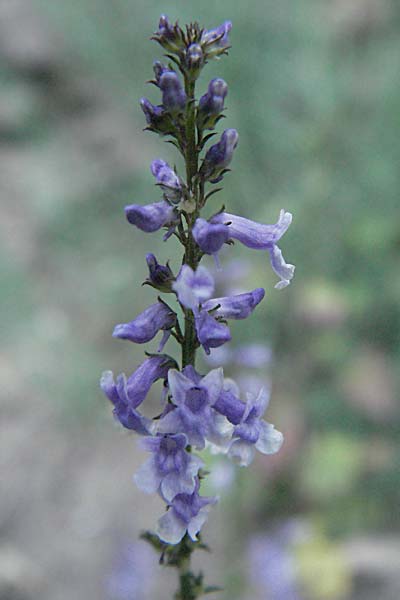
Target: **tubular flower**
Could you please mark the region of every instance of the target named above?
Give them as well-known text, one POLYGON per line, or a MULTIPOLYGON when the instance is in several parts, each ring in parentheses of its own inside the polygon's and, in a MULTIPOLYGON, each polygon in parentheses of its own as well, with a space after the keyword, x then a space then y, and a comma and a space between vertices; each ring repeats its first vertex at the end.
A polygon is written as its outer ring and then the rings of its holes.
POLYGON ((234 129, 226 129, 223 133, 218 143, 210 147, 205 156, 204 160, 200 169, 200 173, 204 178, 212 183, 216 183, 222 180, 225 171, 232 159, 234 151, 237 146, 239 137, 237 131, 234 129))
POLYGON ((224 224, 228 226, 230 238, 236 239, 244 245, 252 249, 261 250, 268 250, 270 254, 271 266, 275 272, 281 279, 275 287, 280 289, 288 285, 293 277, 295 268, 294 266, 285 262, 283 258, 282 253, 277 244, 292 222, 292 214, 281 209, 277 223, 270 225, 266 225, 252 221, 243 217, 224 212, 219 213, 211 218, 211 222, 215 224, 224 224))
POLYGON ((199 449, 204 449, 207 435, 213 436, 216 425, 215 421, 216 415, 212 408, 220 395, 223 385, 223 373, 221 368, 211 371, 196 383, 183 373, 175 370, 170 371, 168 377, 169 387, 173 402, 176 408, 160 419, 158 432, 163 433, 185 433, 189 443, 199 449))
POLYGON ((250 394, 248 396, 246 407, 240 422, 234 429, 232 442, 228 453, 231 458, 241 466, 247 466, 252 462, 256 449, 265 454, 273 454, 278 452, 283 442, 283 437, 282 433, 276 430, 273 425, 261 419, 261 417, 267 407, 269 399, 268 393, 262 388, 257 397, 250 394))
POLYGON ((143 439, 141 445, 145 449, 153 454, 141 467, 134 477, 135 482, 142 491, 149 494, 159 492, 166 502, 170 502, 179 494, 193 494, 196 484, 196 477, 200 468, 204 467, 203 461, 195 455, 186 451, 188 441, 186 436, 182 433, 173 435, 159 435, 143 439))
POLYGON ((180 113, 185 109, 187 98, 183 86, 177 74, 173 71, 164 71, 160 77, 158 84, 162 92, 162 103, 165 109, 174 114, 180 113))
POLYGON ((164 193, 166 198, 172 203, 178 203, 182 197, 182 182, 173 169, 164 161, 160 159, 155 159, 151 165, 151 172, 156 177, 157 183, 160 186, 164 193))
POLYGON ((218 120, 218 118, 224 109, 224 102, 228 92, 228 87, 225 81, 219 78, 215 78, 209 82, 207 93, 202 96, 199 101, 198 116, 198 125, 203 127, 206 129, 213 129, 218 120))
POLYGON ((146 205, 130 205, 125 207, 125 211, 126 217, 129 223, 148 233, 154 232, 175 221, 175 215, 174 208, 166 200, 146 205))
POLYGON ((160 330, 164 330, 167 335, 163 337, 163 340, 158 350, 160 352, 165 344, 169 336, 168 330, 176 324, 176 315, 164 302, 157 302, 146 309, 131 322, 117 325, 114 330, 113 337, 129 340, 136 343, 145 343, 153 339, 160 330))
POLYGON ((212 311, 213 316, 225 319, 233 319, 238 320, 247 318, 253 311, 256 307, 263 299, 265 295, 265 290, 262 288, 257 288, 250 292, 240 294, 226 297, 216 298, 209 300, 202 305, 202 309, 206 311, 212 311))
POLYGON ((168 511, 159 519, 157 532, 160 539, 169 544, 178 544, 187 532, 192 541, 196 541, 198 534, 206 520, 208 515, 207 506, 217 503, 217 498, 213 497, 201 497, 198 492, 199 484, 198 482, 195 491, 191 494, 178 494, 173 500, 168 511))
POLYGON ((112 371, 105 371, 102 376, 100 383, 101 389, 114 405, 114 414, 124 427, 135 430, 139 433, 145 434, 150 432, 150 421, 137 413, 136 408, 143 402, 153 383, 159 379, 166 379, 169 369, 176 366, 176 362, 167 355, 149 356, 136 370, 127 380, 124 374, 118 376, 115 383, 112 371))

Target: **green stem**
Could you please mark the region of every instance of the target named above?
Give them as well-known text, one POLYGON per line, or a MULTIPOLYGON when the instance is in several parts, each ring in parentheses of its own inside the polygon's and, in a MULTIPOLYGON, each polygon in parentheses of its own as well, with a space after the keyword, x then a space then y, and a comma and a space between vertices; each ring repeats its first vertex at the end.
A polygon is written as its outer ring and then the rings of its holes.
MULTIPOLYGON (((195 96, 195 81, 187 75, 185 77, 185 90, 187 97, 187 104, 185 118, 185 155, 187 187, 196 204, 196 208, 194 212, 186 215, 188 228, 185 246, 185 250, 184 263, 188 265, 194 270, 197 268, 199 261, 197 247, 192 235, 192 229, 195 221, 198 215, 198 187, 195 180, 198 170, 198 153, 196 137, 196 119, 195 96)), ((189 309, 184 309, 185 321, 184 338, 182 346, 182 368, 186 366, 195 364, 196 348, 196 333, 193 312, 189 309)))

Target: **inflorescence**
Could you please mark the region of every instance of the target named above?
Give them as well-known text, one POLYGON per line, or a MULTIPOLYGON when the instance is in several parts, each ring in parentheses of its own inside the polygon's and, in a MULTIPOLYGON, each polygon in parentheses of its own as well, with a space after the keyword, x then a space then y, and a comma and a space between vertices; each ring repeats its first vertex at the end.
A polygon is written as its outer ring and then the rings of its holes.
POLYGON ((158 522, 157 535, 164 544, 176 545, 185 539, 195 541, 207 517, 208 509, 217 499, 200 495, 201 479, 205 476, 203 460, 194 453, 208 447, 225 454, 242 466, 250 465, 256 450, 264 454, 274 454, 281 447, 283 435, 262 418, 269 400, 267 391, 261 389, 257 396, 247 393, 244 399, 234 381, 225 378, 221 367, 202 375, 195 368, 195 351, 201 346, 207 354, 232 338, 227 321, 247 318, 264 298, 263 287, 238 295, 214 298, 214 277, 200 262, 204 255, 212 255, 218 263, 218 254, 222 247, 236 240, 249 248, 268 251, 272 268, 279 278, 276 288, 281 289, 288 285, 294 274, 294 266, 286 263, 277 244, 291 223, 292 215, 282 209, 276 224, 266 225, 220 210, 207 219, 200 214, 227 172, 238 142, 236 129, 226 129, 215 144, 207 147, 223 114, 228 87, 224 80, 217 78, 211 80, 204 95, 197 101, 195 95, 195 83, 205 63, 228 53, 231 22, 226 22, 212 30, 201 29, 197 23, 181 28, 162 15, 157 32, 152 37, 165 49, 168 65, 155 61, 153 83, 161 92, 161 104, 155 106, 145 97, 140 102, 149 130, 162 136, 177 148, 184 160, 186 172, 182 176, 163 159, 155 159, 150 166, 162 197, 160 201, 144 205, 133 204, 125 207, 127 221, 143 231, 150 233, 165 229, 164 240, 175 236, 183 246, 184 254, 180 270, 176 275, 168 264, 161 264, 153 254, 147 254, 148 277, 145 282, 161 294, 169 294, 178 302, 175 309, 159 295, 155 302, 130 322, 117 325, 112 336, 141 344, 146 343, 162 332, 157 354, 149 354, 128 379, 123 373, 115 378, 110 370, 101 377, 101 388, 113 405, 115 418, 125 427, 142 436, 141 445, 151 455, 135 475, 137 486, 146 493, 158 493, 166 503, 168 509, 158 522), (145 417, 139 410, 153 383, 163 380, 162 412, 153 419, 145 417), (171 335, 182 348, 181 364, 162 350, 171 335))

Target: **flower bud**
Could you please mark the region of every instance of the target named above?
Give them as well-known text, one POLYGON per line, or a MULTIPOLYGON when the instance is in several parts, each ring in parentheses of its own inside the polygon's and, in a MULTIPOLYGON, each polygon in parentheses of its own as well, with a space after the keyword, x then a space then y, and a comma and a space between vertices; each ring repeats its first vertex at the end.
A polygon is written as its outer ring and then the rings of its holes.
POLYGON ((216 183, 222 180, 224 171, 231 161, 238 142, 238 132, 234 129, 226 129, 223 133, 219 142, 209 148, 207 152, 200 170, 200 172, 204 179, 216 183))
POLYGON ((182 49, 183 43, 182 32, 177 23, 174 24, 170 23, 168 16, 162 14, 159 21, 159 26, 158 31, 154 34, 153 39, 159 42, 161 46, 170 52, 177 53, 182 49))
POLYGON ((214 58, 226 52, 230 45, 228 35, 232 28, 232 24, 230 21, 226 21, 218 27, 208 31, 204 29, 201 39, 202 46, 207 58, 214 58))
POLYGON ((156 231, 160 229, 164 226, 175 221, 175 216, 174 209, 165 199, 164 201, 153 203, 146 205, 130 205, 125 207, 125 213, 128 221, 143 231, 148 233, 156 231))
MULTIPOLYGON (((124 339, 140 344, 148 342, 154 338, 160 330, 167 331, 176 324, 176 314, 165 304, 159 301, 146 309, 132 321, 128 323, 123 323, 116 325, 113 333, 113 337, 124 339)), ((167 336, 164 335, 161 343, 158 349, 160 353, 169 336, 169 331, 167 336)))
POLYGON ((160 186, 168 200, 173 203, 179 203, 182 197, 182 182, 173 169, 164 161, 160 159, 155 159, 151 165, 151 172, 156 177, 157 183, 160 186))
POLYGON ((163 111, 162 107, 158 106, 154 106, 147 98, 142 98, 140 101, 140 105, 145 115, 146 120, 147 124, 152 125, 152 126, 162 117, 163 111))
POLYGON ((155 76, 155 78, 158 85, 160 78, 164 72, 170 71, 170 69, 168 68, 163 64, 159 61, 154 61, 153 65, 153 69, 155 76))
POLYGON ((146 98, 142 98, 140 101, 140 105, 142 109, 145 116, 148 127, 151 130, 162 135, 165 134, 170 133, 172 126, 171 117, 164 110, 162 106, 155 106, 146 98))
POLYGON ((215 125, 218 119, 218 117, 224 109, 224 100, 228 92, 228 87, 225 81, 219 78, 215 78, 209 82, 207 93, 202 96, 199 101, 198 119, 197 120, 199 126, 206 129, 212 129, 215 125))
POLYGON ((204 63, 204 56, 201 45, 196 43, 192 43, 187 49, 186 54, 186 62, 189 69, 192 75, 197 75, 204 63))
POLYGON ((173 114, 182 112, 185 108, 186 104, 186 95, 181 82, 177 74, 173 71, 165 71, 161 76, 159 82, 159 86, 162 92, 162 101, 164 108, 173 114))
POLYGON ((156 258, 153 254, 150 253, 146 255, 146 260, 149 270, 149 275, 145 283, 165 293, 172 292, 172 283, 176 280, 171 269, 168 264, 164 265, 159 264, 156 258))

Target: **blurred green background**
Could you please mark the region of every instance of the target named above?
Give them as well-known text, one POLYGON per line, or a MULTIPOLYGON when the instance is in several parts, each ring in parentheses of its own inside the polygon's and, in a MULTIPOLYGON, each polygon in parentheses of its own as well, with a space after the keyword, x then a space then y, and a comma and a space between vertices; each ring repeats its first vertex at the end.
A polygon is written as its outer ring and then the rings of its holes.
MULTIPOLYGON (((241 371, 243 383, 254 377, 272 382, 270 417, 287 441, 277 457, 260 457, 245 472, 208 457, 217 474, 208 484, 208 491, 221 493, 221 503, 213 510, 205 534, 215 553, 198 559, 213 583, 222 583, 227 591, 214 598, 250 600, 397 600, 400 596, 399 446, 400 226, 399 196, 400 182, 400 4, 395 0, 321 0, 229 2, 141 2, 137 0, 1 0, 0 5, 0 152, 2 344, 0 358, 2 413, 0 459, 4 485, 0 509, 0 600, 95 598, 113 600, 165 599, 173 594, 174 576, 157 567, 157 558, 135 543, 138 530, 152 527, 163 505, 135 490, 130 478, 142 459, 133 439, 113 424, 110 408, 97 387, 102 369, 131 372, 141 359, 143 349, 111 339, 113 324, 130 320, 154 298, 150 288, 139 287, 146 275, 144 256, 149 250, 178 267, 179 255, 174 240, 165 245, 159 236, 134 231, 124 220, 123 205, 159 199, 148 165, 155 156, 176 162, 172 148, 145 131, 138 100, 144 94, 157 104, 157 91, 143 83, 152 77, 152 61, 161 57, 161 47, 148 40, 162 12, 183 24, 195 19, 209 29, 229 18, 233 22, 231 55, 208 65, 198 87, 203 94, 211 77, 223 77, 229 85, 225 126, 237 128, 241 139, 222 193, 213 199, 217 211, 223 202, 229 210, 263 222, 275 222, 281 207, 294 213, 293 223, 281 244, 286 260, 298 266, 292 286, 282 291, 273 290, 275 279, 264 255, 235 246, 222 256, 226 287, 266 287, 266 301, 246 323, 232 324, 234 349, 248 343, 264 344, 273 353, 268 365, 241 371)), ((238 365, 225 371, 237 375, 238 365)))

